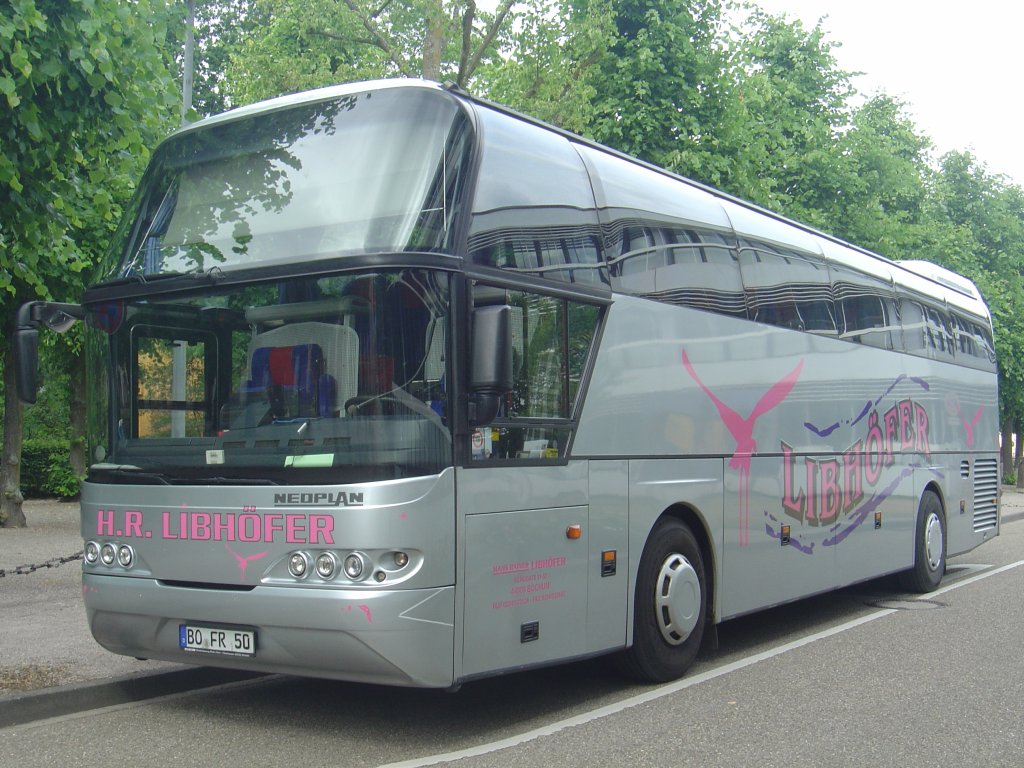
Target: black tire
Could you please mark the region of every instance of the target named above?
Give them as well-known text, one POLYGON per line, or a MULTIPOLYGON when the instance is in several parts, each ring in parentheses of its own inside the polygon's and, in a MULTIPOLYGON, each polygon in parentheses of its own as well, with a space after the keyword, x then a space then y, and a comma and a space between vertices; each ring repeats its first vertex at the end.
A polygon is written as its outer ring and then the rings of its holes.
POLYGON ((903 589, 918 593, 926 593, 935 590, 939 585, 944 575, 946 564, 946 535, 945 514, 939 497, 933 491, 925 491, 920 502, 915 525, 915 555, 913 568, 900 574, 900 584, 903 589))
POLYGON ((665 518, 654 527, 645 546, 637 576, 634 610, 633 644, 618 657, 620 668, 631 677, 650 682, 664 682, 680 678, 693 662, 700 648, 707 618, 708 595, 707 580, 700 546, 688 526, 675 518, 665 518))

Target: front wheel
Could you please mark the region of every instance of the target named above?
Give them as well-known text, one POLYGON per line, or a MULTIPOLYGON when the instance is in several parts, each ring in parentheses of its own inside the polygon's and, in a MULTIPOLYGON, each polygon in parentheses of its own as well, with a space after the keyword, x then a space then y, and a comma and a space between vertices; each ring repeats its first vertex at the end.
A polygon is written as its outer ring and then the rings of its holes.
POLYGON ((682 676, 695 659, 702 641, 706 621, 708 597, 707 580, 700 546, 688 526, 675 518, 666 518, 655 526, 645 546, 637 577, 634 611, 633 645, 621 654, 620 665, 630 676, 650 682, 665 682, 682 676))
POLYGON ((945 571, 946 561, 946 535, 944 511, 940 500, 934 492, 928 491, 923 494, 917 515, 915 531, 915 555, 913 568, 900 575, 901 586, 906 590, 921 593, 925 593, 935 590, 941 582, 945 571))

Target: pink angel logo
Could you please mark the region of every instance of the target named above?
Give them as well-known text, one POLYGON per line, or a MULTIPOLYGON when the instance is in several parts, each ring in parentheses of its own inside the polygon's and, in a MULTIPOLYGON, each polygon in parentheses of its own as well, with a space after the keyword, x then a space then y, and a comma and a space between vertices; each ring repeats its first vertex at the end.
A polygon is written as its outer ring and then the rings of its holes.
POLYGON ((263 552, 247 556, 241 556, 232 549, 228 543, 223 544, 236 560, 240 570, 240 583, 245 582, 246 573, 249 563, 267 556, 270 552, 263 552))
POLYGON ((974 430, 981 418, 983 410, 983 406, 979 406, 974 416, 969 423, 961 414, 959 403, 956 403, 956 412, 965 430, 967 446, 973 448, 974 438, 974 430))
MULTIPOLYGON (((356 606, 364 616, 366 618, 367 622, 372 624, 372 613, 369 605, 363 604, 359 604, 356 606)), ((346 605, 343 609, 347 612, 352 612, 353 605, 346 605)))
POLYGON ((723 423, 736 441, 736 449, 729 462, 730 467, 739 471, 740 497, 739 522, 739 546, 747 546, 749 542, 749 506, 751 457, 757 452, 757 444, 753 436, 757 419, 783 402, 791 392, 799 377, 804 362, 802 358, 793 370, 770 388, 759 400, 749 415, 745 418, 722 401, 699 378, 684 349, 682 353, 682 362, 690 376, 715 406, 723 423))

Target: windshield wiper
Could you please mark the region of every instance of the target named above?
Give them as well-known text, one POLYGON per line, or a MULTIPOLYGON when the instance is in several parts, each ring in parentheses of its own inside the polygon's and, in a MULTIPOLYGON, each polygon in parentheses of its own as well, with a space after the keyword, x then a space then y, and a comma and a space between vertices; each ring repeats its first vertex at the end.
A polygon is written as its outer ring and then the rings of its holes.
POLYGON ((133 284, 144 285, 169 279, 187 276, 192 273, 174 272, 167 272, 155 274, 145 275, 141 273, 134 273, 120 277, 101 281, 92 287, 99 289, 133 284))
POLYGON ((223 271, 219 266, 215 265, 205 270, 185 272, 178 271, 150 274, 134 273, 117 278, 106 280, 96 284, 95 288, 105 288, 130 284, 147 285, 151 283, 165 281, 170 279, 181 278, 214 283, 218 282, 225 277, 223 271))
POLYGON ((218 476, 210 477, 197 475, 191 479, 200 480, 205 484, 218 485, 268 486, 276 486, 278 483, 266 478, 251 478, 218 476))
POLYGON ((147 471, 133 465, 124 465, 108 464, 106 465, 93 465, 90 470, 103 478, 135 481, 147 484, 174 485, 199 483, 209 485, 272 486, 280 484, 268 478, 209 476, 190 468, 182 468, 172 474, 164 472, 147 471))
POLYGON ((140 481, 151 484, 171 485, 170 478, 161 472, 145 471, 138 467, 133 465, 103 464, 90 466, 90 472, 94 472, 103 476, 111 476, 122 479, 130 479, 134 481, 140 481))

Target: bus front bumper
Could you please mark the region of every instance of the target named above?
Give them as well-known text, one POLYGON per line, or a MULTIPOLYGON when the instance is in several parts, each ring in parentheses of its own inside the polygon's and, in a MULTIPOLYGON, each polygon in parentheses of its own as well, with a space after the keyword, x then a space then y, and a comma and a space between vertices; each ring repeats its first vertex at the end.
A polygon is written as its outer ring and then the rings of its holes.
POLYGON ((390 685, 446 688, 454 683, 454 586, 415 590, 346 590, 262 585, 245 592, 166 585, 152 579, 84 573, 83 592, 90 630, 98 643, 114 653, 141 658, 390 685), (241 656, 183 650, 179 646, 181 625, 255 630, 255 655, 241 656))

